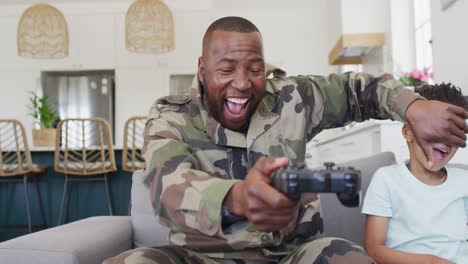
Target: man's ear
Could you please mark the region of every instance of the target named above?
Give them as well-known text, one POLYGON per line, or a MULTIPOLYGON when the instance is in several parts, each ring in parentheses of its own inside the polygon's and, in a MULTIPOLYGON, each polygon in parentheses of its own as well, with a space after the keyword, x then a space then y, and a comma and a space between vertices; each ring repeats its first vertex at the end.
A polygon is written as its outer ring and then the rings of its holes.
POLYGON ((203 77, 205 73, 203 57, 199 57, 198 62, 197 79, 198 77, 199 82, 203 85, 204 85, 203 82, 204 77, 203 79, 203 77))
POLYGON ((402 128, 402 132, 403 136, 408 143, 410 143, 414 141, 414 136, 412 131, 409 125, 405 124, 404 124, 402 128))

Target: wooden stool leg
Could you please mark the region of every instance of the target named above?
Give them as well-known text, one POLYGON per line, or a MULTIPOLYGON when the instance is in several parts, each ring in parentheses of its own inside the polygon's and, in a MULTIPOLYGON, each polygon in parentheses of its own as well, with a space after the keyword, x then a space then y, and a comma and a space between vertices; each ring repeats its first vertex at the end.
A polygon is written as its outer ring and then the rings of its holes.
POLYGON ((28 176, 23 176, 24 189, 25 193, 25 199, 27 215, 28 225, 28 232, 31 233, 32 231, 31 216, 30 212, 29 199, 28 182, 28 176))
MULTIPOLYGON (((71 218, 70 217, 70 208, 71 208, 70 204, 73 196, 72 196, 74 189, 73 191, 72 185, 74 180, 77 180, 72 178, 74 177, 72 176, 69 177, 68 187, 67 191, 68 191, 66 199, 65 212, 64 211, 65 217, 65 219, 64 224, 69 223, 71 218)), ((77 184, 76 181, 75 184, 77 184)), ((73 187, 76 188, 76 187, 77 186, 73 187)), ((79 185, 78 186, 79 188, 79 185)))
POLYGON ((64 190, 62 196, 61 206, 59 211, 59 215, 57 225, 61 225, 63 209, 64 208, 65 200, 67 196, 68 180, 68 175, 65 175, 64 190))
POLYGON ((112 203, 111 198, 109 184, 108 180, 108 176, 106 173, 104 176, 106 190, 107 198, 107 206, 108 204, 109 215, 113 215, 112 207, 112 203))
POLYGON ((45 215, 43 206, 42 202, 42 198, 40 190, 39 181, 39 176, 36 175, 34 178, 35 179, 35 183, 37 194, 38 195, 40 211, 41 211, 42 223, 45 229, 46 225, 47 227, 46 222, 45 215))

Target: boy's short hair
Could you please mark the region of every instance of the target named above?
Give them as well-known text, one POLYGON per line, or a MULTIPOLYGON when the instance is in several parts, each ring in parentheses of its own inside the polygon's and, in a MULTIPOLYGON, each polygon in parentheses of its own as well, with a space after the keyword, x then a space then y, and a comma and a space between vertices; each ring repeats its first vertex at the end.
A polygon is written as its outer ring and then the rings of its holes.
POLYGON ((415 88, 415 92, 419 94, 429 100, 436 100, 455 105, 463 108, 468 110, 468 107, 466 103, 460 88, 455 86, 450 83, 441 83, 443 84, 429 85, 425 85, 415 88))

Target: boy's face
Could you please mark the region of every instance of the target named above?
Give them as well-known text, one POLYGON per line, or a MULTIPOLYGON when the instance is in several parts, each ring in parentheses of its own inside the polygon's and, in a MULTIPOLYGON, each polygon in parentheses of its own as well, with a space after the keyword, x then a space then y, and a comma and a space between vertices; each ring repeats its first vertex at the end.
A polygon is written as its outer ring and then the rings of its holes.
POLYGON ((431 154, 435 157, 434 161, 435 161, 434 165, 431 169, 427 165, 427 160, 422 149, 415 140, 410 126, 405 124, 402 130, 404 136, 408 144, 411 159, 415 159, 423 167, 427 170, 434 172, 439 171, 447 165, 457 151, 459 147, 451 146, 441 143, 432 143, 432 152, 431 154))

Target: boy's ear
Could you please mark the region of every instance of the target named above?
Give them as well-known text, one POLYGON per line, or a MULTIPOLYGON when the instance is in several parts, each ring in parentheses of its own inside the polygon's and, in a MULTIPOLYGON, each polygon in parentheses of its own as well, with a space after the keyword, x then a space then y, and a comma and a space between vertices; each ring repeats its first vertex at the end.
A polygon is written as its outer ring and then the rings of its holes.
POLYGON ((402 133, 407 142, 410 143, 414 141, 414 136, 409 125, 405 124, 404 124, 402 128, 402 133))

